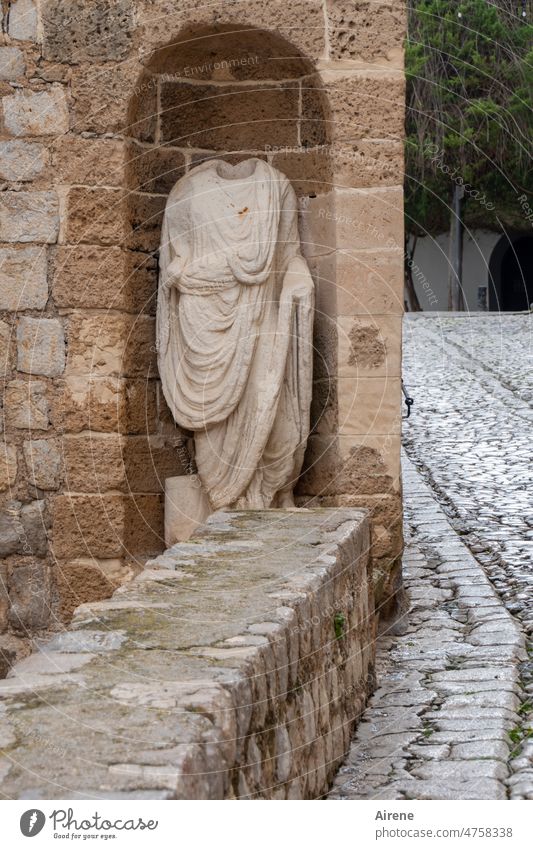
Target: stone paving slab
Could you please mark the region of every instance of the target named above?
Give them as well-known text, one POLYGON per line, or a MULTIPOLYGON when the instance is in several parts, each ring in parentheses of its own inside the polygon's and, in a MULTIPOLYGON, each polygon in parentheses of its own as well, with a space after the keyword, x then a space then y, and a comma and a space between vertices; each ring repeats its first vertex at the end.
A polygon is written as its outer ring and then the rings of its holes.
POLYGON ((379 687, 371 699, 358 728, 348 757, 336 778, 329 799, 508 799, 509 758, 513 745, 510 735, 521 719, 517 713, 522 696, 517 665, 526 658, 523 631, 502 604, 480 565, 462 542, 412 463, 404 456, 403 467, 406 543, 404 560, 405 584, 411 606, 400 622, 405 630, 400 636, 384 636, 378 644, 377 671, 379 687), (420 529, 418 503, 422 499, 426 518, 420 529), (450 568, 458 563, 464 568, 450 568))

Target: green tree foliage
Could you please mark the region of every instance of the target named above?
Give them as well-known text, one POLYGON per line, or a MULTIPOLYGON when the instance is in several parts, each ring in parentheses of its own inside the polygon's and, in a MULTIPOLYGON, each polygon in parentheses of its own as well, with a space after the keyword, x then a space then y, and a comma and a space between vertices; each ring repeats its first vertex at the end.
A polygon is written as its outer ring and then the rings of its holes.
POLYGON ((500 230, 501 225, 525 229, 526 225, 518 200, 519 195, 532 192, 531 151, 533 71, 533 3, 505 0, 409 0, 409 25, 406 55, 407 83, 406 198, 407 228, 410 232, 434 234, 448 230, 454 184, 465 183, 463 219, 467 226, 483 226, 500 230))

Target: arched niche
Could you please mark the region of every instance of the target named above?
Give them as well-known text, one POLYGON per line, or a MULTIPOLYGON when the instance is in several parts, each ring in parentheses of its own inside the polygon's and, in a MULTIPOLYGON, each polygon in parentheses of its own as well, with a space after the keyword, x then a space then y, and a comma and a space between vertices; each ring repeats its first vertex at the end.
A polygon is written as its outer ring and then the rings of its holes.
MULTIPOLYGON (((128 110, 126 179, 128 247, 137 256, 136 269, 149 269, 153 282, 145 312, 155 312, 157 263, 162 217, 168 194, 178 179, 194 166, 212 157, 234 163, 251 156, 261 157, 288 176, 296 192, 299 207, 302 248, 316 277, 320 275, 318 260, 331 250, 334 224, 330 209, 332 202, 332 174, 329 132, 331 124, 327 101, 314 64, 282 36, 270 31, 225 22, 216 26, 189 27, 152 54, 135 85, 128 110), (320 206, 319 214, 309 215, 310 205, 320 206)), ((162 444, 179 445, 188 436, 176 429, 163 398, 154 364, 153 345, 146 349, 146 363, 138 365, 136 371, 146 374, 146 429, 162 444)), ((148 515, 141 507, 138 511, 134 495, 125 532, 125 546, 135 555, 139 523, 151 523, 157 535, 162 521, 162 499, 158 515, 148 515)), ((323 348, 329 341, 328 318, 322 309, 317 312, 315 373, 323 378, 327 356, 323 348)), ((157 459, 148 459, 159 478, 162 492, 166 476, 186 471, 179 464, 188 454, 178 452, 174 469, 165 464, 157 469, 157 459)), ((131 274, 126 285, 135 288, 138 276, 131 274)), ((314 417, 321 417, 324 404, 319 401, 314 417)), ((332 276, 329 270, 327 284, 331 286, 332 276)), ((124 457, 126 468, 131 461, 124 457)))

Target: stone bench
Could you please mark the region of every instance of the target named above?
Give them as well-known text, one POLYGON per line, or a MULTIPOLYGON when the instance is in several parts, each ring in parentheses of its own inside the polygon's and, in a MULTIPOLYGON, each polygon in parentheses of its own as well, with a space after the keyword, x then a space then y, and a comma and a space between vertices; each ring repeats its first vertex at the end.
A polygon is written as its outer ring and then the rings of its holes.
POLYGON ((374 626, 368 519, 363 511, 331 509, 248 511, 214 514, 189 542, 178 544, 147 564, 145 571, 106 601, 79 606, 69 629, 41 644, 37 652, 15 666, 0 684, 0 773, 3 796, 9 798, 152 798, 156 799, 313 798, 325 793, 349 746, 355 724, 373 684, 374 626))

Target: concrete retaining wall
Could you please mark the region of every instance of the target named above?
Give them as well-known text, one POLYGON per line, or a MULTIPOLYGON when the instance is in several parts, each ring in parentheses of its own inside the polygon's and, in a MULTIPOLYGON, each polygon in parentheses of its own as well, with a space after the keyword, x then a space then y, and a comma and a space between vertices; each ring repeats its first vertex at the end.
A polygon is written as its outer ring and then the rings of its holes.
POLYGON ((5 798, 149 798, 180 799, 261 798, 314 798, 324 793, 348 749, 353 729, 373 684, 374 622, 368 523, 365 513, 351 509, 315 509, 296 511, 254 511, 214 514, 189 543, 176 545, 150 563, 133 582, 118 589, 110 600, 79 606, 69 629, 41 645, 39 651, 17 664, 0 684, 0 773, 5 798))

